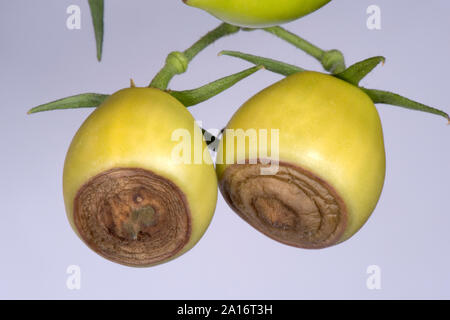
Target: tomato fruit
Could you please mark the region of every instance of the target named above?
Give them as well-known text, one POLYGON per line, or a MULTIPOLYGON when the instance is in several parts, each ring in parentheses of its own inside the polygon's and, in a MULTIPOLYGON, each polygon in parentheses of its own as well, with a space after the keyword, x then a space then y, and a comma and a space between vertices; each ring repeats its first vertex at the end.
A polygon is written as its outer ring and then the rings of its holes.
MULTIPOLYGON (((118 263, 131 266, 150 266, 170 260, 184 253, 195 245, 208 227, 215 209, 217 196, 217 179, 209 153, 204 154, 200 162, 180 162, 173 157, 173 151, 179 143, 172 138, 172 133, 179 129, 193 137, 202 134, 193 117, 179 101, 159 89, 149 88, 127 88, 119 91, 112 95, 88 117, 76 134, 70 146, 65 162, 63 183, 65 204, 68 218, 74 230, 89 247, 102 256, 118 263)), ((201 140, 205 149, 206 144, 201 140)))
POLYGON ((257 28, 277 25, 292 21, 304 16, 320 8, 332 0, 182 0, 188 5, 202 9, 208 12, 221 20, 231 24, 244 27, 257 28))
POLYGON ((385 179, 385 153, 382 127, 378 113, 371 99, 357 87, 330 75, 314 72, 305 72, 292 75, 263 90, 249 100, 237 111, 229 122, 223 138, 219 146, 216 169, 222 194, 231 207, 247 222, 271 238, 289 245, 305 248, 322 248, 332 246, 349 238, 361 228, 373 211, 379 199, 385 179), (278 169, 275 174, 262 174, 261 168, 267 168, 268 164, 262 161, 270 158, 279 160, 278 169), (245 148, 238 148, 237 135, 226 135, 230 129, 246 132, 245 148), (251 137, 248 130, 265 130, 271 138, 265 145, 260 135, 251 137), (274 138, 269 134, 274 129, 278 134, 278 139, 274 138))

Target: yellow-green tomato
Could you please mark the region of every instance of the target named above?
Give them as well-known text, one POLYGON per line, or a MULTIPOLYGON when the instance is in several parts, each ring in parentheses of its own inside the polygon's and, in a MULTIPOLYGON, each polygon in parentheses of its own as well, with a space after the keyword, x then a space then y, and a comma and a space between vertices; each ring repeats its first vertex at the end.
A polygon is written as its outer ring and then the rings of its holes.
POLYGON ((193 141, 202 134, 193 117, 180 102, 161 90, 150 88, 127 88, 119 91, 112 95, 88 117, 76 134, 71 144, 65 161, 63 186, 66 210, 70 222, 75 231, 88 246, 100 255, 117 263, 132 266, 150 266, 170 260, 184 253, 195 245, 208 227, 215 209, 217 197, 217 180, 212 161, 208 152, 195 156, 194 147, 197 143, 197 149, 207 149, 203 139, 193 141), (180 137, 184 137, 185 149, 180 149, 180 137), (180 150, 186 152, 182 158, 178 156, 180 150))
POLYGON ((269 237, 289 245, 305 248, 322 248, 337 244, 349 238, 359 230, 373 212, 381 193, 385 176, 385 152, 382 128, 377 110, 369 97, 357 87, 329 75, 313 72, 304 72, 292 75, 267 88, 250 99, 237 111, 228 124, 219 148, 216 169, 222 194, 233 209, 246 221, 269 237))
POLYGON ((188 5, 202 9, 208 12, 221 20, 234 25, 245 27, 256 28, 274 26, 298 19, 320 8, 332 0, 182 0, 188 5))

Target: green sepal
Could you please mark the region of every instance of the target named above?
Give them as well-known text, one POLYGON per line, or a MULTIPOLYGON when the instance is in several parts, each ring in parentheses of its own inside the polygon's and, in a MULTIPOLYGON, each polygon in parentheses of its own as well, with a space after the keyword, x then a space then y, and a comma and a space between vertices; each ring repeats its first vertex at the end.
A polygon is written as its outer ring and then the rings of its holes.
POLYGON ((93 93, 84 93, 64 98, 48 103, 40 105, 29 110, 28 114, 36 113, 46 111, 57 110, 70 109, 85 108, 98 107, 109 95, 93 93))
POLYGON ((95 35, 96 44, 97 56, 98 61, 101 61, 102 56, 102 52, 104 32, 104 0, 88 0, 91 13, 92 19, 95 35))
POLYGON ((229 88, 238 82, 251 75, 257 71, 262 69, 262 66, 256 66, 226 77, 220 79, 198 88, 190 90, 178 91, 167 90, 168 93, 180 101, 183 105, 187 107, 195 105, 207 100, 217 95, 225 90, 229 88))
POLYGON ((413 110, 425 112, 442 116, 443 117, 450 121, 449 115, 445 112, 441 110, 434 108, 428 106, 418 102, 409 99, 400 95, 391 92, 379 90, 372 89, 368 89, 360 87, 372 100, 374 103, 387 104, 401 107, 413 110))
POLYGON ((292 75, 292 74, 305 71, 305 70, 299 67, 279 61, 272 59, 253 55, 235 51, 228 51, 226 50, 219 53, 219 55, 225 55, 239 58, 247 61, 256 65, 264 66, 264 68, 270 71, 286 76, 292 75))
MULTIPOLYGON (((212 97, 220 93, 264 67, 260 66, 256 66, 226 77, 217 80, 204 86, 192 90, 178 91, 174 91, 168 90, 167 92, 181 102, 186 107, 192 106, 207 100, 212 97)), ((97 107, 110 95, 104 94, 90 93, 86 93, 68 97, 37 106, 28 111, 28 114, 46 111, 68 109, 97 107)))
POLYGON ((385 63, 385 58, 381 56, 376 56, 356 63, 346 69, 342 72, 335 75, 338 78, 346 81, 357 86, 358 86, 361 80, 365 77, 377 66, 381 63, 385 63))
MULTIPOLYGON (((362 90, 372 99, 374 103, 388 104, 405 108, 434 114, 442 116, 449 120, 449 115, 443 111, 425 105, 414 101, 394 93, 380 90, 368 89, 362 87, 358 87, 362 90)), ((240 58, 255 64, 256 63, 263 66, 268 70, 283 75, 288 76, 299 71, 297 70, 306 71, 298 67, 294 66, 275 60, 233 51, 222 51, 221 54, 240 58)), ((334 76, 352 84, 357 86, 361 79, 377 66, 380 63, 384 61, 384 57, 373 57, 360 62, 350 67, 343 72, 334 76)))

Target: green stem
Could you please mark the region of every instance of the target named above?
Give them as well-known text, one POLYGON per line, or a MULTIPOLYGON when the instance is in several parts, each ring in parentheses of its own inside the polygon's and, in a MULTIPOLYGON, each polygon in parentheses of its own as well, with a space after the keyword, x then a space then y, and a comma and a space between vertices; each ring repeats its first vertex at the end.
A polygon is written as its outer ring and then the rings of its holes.
POLYGON ((223 23, 216 28, 208 33, 186 50, 185 49, 184 54, 189 62, 199 53, 208 46, 215 42, 217 40, 221 38, 238 32, 241 28, 225 23, 223 23))
POLYGON ((279 26, 274 27, 270 27, 261 29, 272 34, 284 40, 305 52, 306 53, 319 60, 321 59, 325 52, 325 51, 316 46, 295 34, 294 34, 279 26))
POLYGON ((166 90, 171 80, 175 75, 184 73, 187 69, 188 65, 193 58, 204 49, 216 41, 221 38, 238 32, 241 28, 225 23, 223 23, 216 28, 208 33, 195 43, 189 48, 183 52, 177 52, 179 51, 172 52, 167 56, 165 64, 163 67, 154 78, 148 87, 154 87, 162 90, 166 90))
POLYGON ((295 46, 316 59, 321 63, 325 70, 335 74, 345 71, 345 62, 343 54, 337 50, 330 50, 326 51, 316 46, 295 34, 290 32, 283 28, 278 26, 261 29, 278 37, 295 46))

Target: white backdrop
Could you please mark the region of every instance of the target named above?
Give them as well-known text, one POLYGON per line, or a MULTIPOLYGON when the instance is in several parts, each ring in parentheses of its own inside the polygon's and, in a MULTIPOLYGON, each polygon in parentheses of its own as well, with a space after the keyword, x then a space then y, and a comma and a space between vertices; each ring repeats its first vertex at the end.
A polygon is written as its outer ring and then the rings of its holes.
MULTIPOLYGON (((387 177, 381 200, 369 221, 352 239, 338 246, 318 251, 296 249, 275 242, 257 232, 231 211, 220 196, 214 219, 204 237, 194 249, 172 262, 148 269, 134 269, 114 264, 98 256, 84 245, 71 229, 65 215, 62 194, 62 172, 64 157, 72 137, 91 110, 58 111, 27 116, 26 111, 35 105, 78 93, 89 92, 111 93, 128 85, 131 76, 139 87, 146 85, 162 65, 167 53, 173 50, 183 50, 219 23, 216 19, 177 0, 158 0, 106 1, 104 56, 100 64, 96 61, 94 37, 87 2, 83 0, 35 1, 0 1, 0 148, 1 152, 0 207, 0 298, 77 299, 81 298, 170 299, 269 299, 360 298, 364 299, 393 298, 450 298, 450 260, 448 256, 450 215, 450 126, 440 117, 383 105, 378 107, 383 124, 387 151, 387 177), (66 8, 72 4, 81 6, 81 30, 66 29, 66 8), (82 288, 72 291, 67 286, 67 268, 72 265, 80 266, 82 288), (368 290, 367 267, 377 265, 381 271, 381 290, 368 290)), ((285 27, 325 49, 340 48, 349 64, 374 55, 385 55, 388 62, 363 81, 365 86, 392 90, 449 112, 448 85, 450 46, 448 39, 450 2, 444 0, 420 1, 396 0, 335 0, 321 10, 285 27), (373 4, 379 5, 382 15, 382 30, 368 30, 366 8, 373 4)), ((216 57, 222 49, 237 50, 283 60, 310 69, 321 70, 317 62, 291 46, 263 32, 251 33, 242 33, 220 41, 203 52, 192 62, 187 73, 174 79, 171 87, 175 89, 192 88, 248 67, 248 63, 229 57, 216 57)), ((239 106, 255 93, 282 77, 266 71, 262 71, 215 98, 190 110, 208 128, 221 128, 239 106)))

